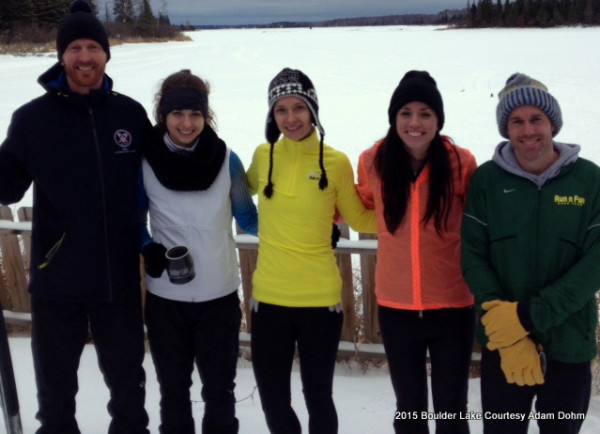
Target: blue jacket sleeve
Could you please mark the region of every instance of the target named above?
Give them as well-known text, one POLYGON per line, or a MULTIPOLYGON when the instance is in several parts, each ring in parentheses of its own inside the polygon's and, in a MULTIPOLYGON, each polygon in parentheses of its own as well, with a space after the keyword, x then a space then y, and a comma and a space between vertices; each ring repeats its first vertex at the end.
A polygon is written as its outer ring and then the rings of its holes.
POLYGON ((140 170, 138 181, 137 201, 138 231, 141 249, 142 248, 153 240, 152 239, 147 226, 147 219, 149 208, 149 199, 145 191, 143 180, 142 171, 140 170))
POLYGON ((243 231, 249 234, 257 235, 258 229, 258 220, 257 209, 252 199, 245 172, 243 165, 237 154, 231 151, 230 156, 230 175, 232 183, 230 195, 232 210, 233 215, 236 221, 243 231))

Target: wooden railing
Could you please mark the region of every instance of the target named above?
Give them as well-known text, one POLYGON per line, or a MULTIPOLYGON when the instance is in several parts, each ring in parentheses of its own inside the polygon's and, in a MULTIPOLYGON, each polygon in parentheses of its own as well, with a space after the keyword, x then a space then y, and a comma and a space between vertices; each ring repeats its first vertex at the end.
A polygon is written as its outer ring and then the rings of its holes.
MULTIPOLYGON (((377 246, 376 240, 371 235, 359 234, 359 240, 348 240, 348 229, 346 225, 340 225, 342 236, 336 248, 336 255, 343 283, 342 296, 344 319, 340 349, 343 353, 359 355, 365 357, 383 357, 383 351, 377 319, 377 310, 374 292, 374 275, 377 246), (353 261, 352 255, 359 255, 358 259, 353 261)), ((27 288, 30 252, 31 218, 32 212, 30 207, 24 207, 17 210, 18 221, 13 221, 13 213, 9 207, 0 206, 0 245, 2 260, 0 267, 0 300, 4 308, 7 323, 27 324, 30 320, 29 311, 30 300, 27 288)), ((242 296, 246 331, 240 334, 242 344, 246 344, 250 341, 248 333, 251 329, 250 300, 252 296, 252 274, 256 266, 258 238, 245 234, 236 234, 235 239, 238 250, 242 282, 242 296)), ((142 278, 142 292, 145 286, 142 278)))
MULTIPOLYGON (((17 213, 20 222, 14 222, 11 208, 4 206, 0 206, 0 251, 2 256, 0 280, 0 301, 5 310, 17 312, 30 312, 30 299, 27 289, 31 239, 31 207, 20 208, 17 213)), ((11 322, 10 316, 6 322, 11 322)))

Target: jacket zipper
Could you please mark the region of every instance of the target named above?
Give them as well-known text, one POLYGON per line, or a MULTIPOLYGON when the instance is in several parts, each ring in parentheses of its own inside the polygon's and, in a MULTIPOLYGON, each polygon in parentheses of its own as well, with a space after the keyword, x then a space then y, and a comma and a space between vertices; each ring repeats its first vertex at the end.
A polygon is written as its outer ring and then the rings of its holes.
POLYGON ((415 180, 412 186, 411 209, 410 221, 411 233, 411 258, 412 278, 414 303, 415 307, 420 308, 420 318, 422 318, 422 300, 420 247, 420 230, 419 226, 420 222, 420 201, 418 180, 415 180))
POLYGON ((105 250, 106 266, 109 291, 109 300, 113 300, 113 294, 112 279, 110 267, 110 258, 107 221, 107 212, 106 195, 102 163, 99 142, 94 115, 92 108, 88 105, 88 110, 91 122, 95 148, 97 158, 99 175, 103 217, 104 234, 105 242, 105 250))
MULTIPOLYGON (((538 277, 539 263, 539 256, 537 253, 540 249, 540 224, 536 224, 535 237, 536 237, 535 242, 535 252, 534 257, 535 255, 534 264, 535 269, 533 275, 538 277)), ((539 217, 541 208, 542 186, 538 186, 536 212, 535 221, 538 222, 540 221, 539 217)))
POLYGON ((46 268, 50 263, 53 258, 56 254, 62 245, 64 241, 66 234, 67 233, 63 233, 59 240, 51 247, 45 256, 45 261, 37 267, 38 270, 42 270, 46 268))

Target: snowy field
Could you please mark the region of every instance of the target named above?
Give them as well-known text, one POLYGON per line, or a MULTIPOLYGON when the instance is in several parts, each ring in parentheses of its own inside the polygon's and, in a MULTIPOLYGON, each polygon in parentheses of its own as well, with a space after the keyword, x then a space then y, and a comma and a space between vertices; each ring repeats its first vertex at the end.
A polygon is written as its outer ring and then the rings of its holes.
MULTIPOLYGON (((321 121, 326 131, 326 142, 346 153, 355 165, 362 151, 384 135, 387 129, 387 110, 390 97, 400 78, 410 69, 428 70, 437 81, 445 103, 446 124, 442 132, 453 137, 456 143, 471 150, 480 163, 489 159, 499 139, 495 117, 496 95, 512 72, 525 73, 544 82, 559 102, 563 112, 564 126, 556 140, 582 144, 582 155, 600 164, 600 148, 596 143, 600 117, 600 58, 590 47, 600 47, 600 28, 447 30, 429 27, 338 28, 334 29, 220 30, 191 32, 192 42, 115 46, 106 72, 115 80, 115 89, 140 101, 152 117, 154 97, 162 78, 185 67, 209 81, 212 91, 210 102, 217 117, 219 134, 248 166, 255 147, 264 140, 264 124, 267 107, 267 86, 272 77, 284 67, 300 68, 311 77, 319 96, 321 121)), ((395 400, 386 369, 371 369, 364 373, 359 365, 340 363, 334 385, 341 434, 390 433, 395 400)), ((13 110, 43 92, 35 79, 56 61, 55 55, 34 56, 0 56, 0 142, 4 138, 13 110)), ((78 403, 78 417, 82 431, 87 434, 104 434, 108 423, 105 407, 108 395, 97 368, 93 349, 87 348, 82 359, 78 403)), ((11 341, 25 433, 33 433, 37 427, 34 378, 28 339, 16 338, 11 341)), ((239 368, 236 393, 242 434, 261 434, 267 432, 249 362, 241 360, 239 368)), ((150 357, 145 362, 148 379, 147 408, 150 414, 152 434, 158 432, 158 390, 150 357)), ((600 430, 600 395, 593 397, 582 432, 590 434, 600 430)), ((299 378, 296 372, 293 378, 293 401, 307 433, 306 415, 299 378)), ((478 379, 470 383, 469 411, 481 411, 478 379)), ((198 424, 202 416, 198 379, 193 390, 195 416, 198 424)), ((482 433, 481 422, 471 421, 471 433, 482 433)), ((20 205, 31 205, 29 194, 20 205)), ((538 432, 534 422, 529 432, 538 432)))

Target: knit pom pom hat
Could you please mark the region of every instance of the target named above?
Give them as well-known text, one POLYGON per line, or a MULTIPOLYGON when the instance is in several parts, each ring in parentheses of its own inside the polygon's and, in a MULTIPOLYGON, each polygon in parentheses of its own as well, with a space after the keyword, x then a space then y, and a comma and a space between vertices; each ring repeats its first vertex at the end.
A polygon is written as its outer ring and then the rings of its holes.
POLYGON ((554 128, 553 136, 557 135, 563 124, 561 110, 558 102, 548 91, 547 87, 540 82, 522 73, 515 73, 508 78, 505 86, 499 93, 499 102, 496 111, 498 127, 500 133, 503 137, 508 138, 507 124, 510 113, 518 107, 526 105, 534 106, 545 112, 554 128))
POLYGON ((264 189, 263 193, 267 198, 271 198, 274 185, 272 181, 273 157, 273 152, 274 146, 281 134, 273 115, 273 110, 276 103, 279 99, 291 96, 299 98, 305 102, 310 111, 312 119, 311 120, 319 132, 320 138, 320 143, 319 164, 321 171, 321 176, 319 182, 319 187, 322 191, 327 187, 328 183, 326 172, 323 163, 323 142, 325 133, 318 116, 319 107, 316 91, 309 77, 299 70, 285 68, 272 79, 269 85, 268 96, 268 100, 269 108, 266 122, 265 135, 267 140, 270 144, 270 154, 268 178, 268 182, 264 189))
POLYGON ((107 62, 110 58, 110 52, 108 35, 103 25, 94 15, 90 6, 86 1, 80 0, 75 0, 72 4, 68 15, 63 18, 58 27, 56 42, 58 58, 60 62, 64 53, 68 45, 75 40, 80 39, 90 39, 99 43, 107 55, 107 62))
POLYGON ((397 112, 405 105, 411 102, 416 101, 422 102, 428 105, 435 112, 438 119, 438 127, 440 131, 444 124, 445 118, 442 98, 437 86, 436 82, 427 71, 419 71, 413 70, 406 73, 399 83, 392 96, 388 111, 389 121, 390 125, 395 125, 397 112))

